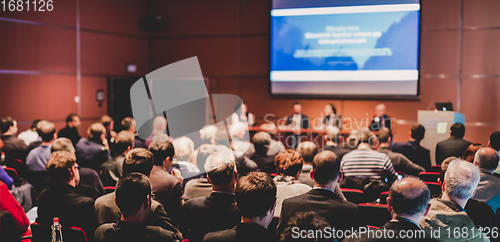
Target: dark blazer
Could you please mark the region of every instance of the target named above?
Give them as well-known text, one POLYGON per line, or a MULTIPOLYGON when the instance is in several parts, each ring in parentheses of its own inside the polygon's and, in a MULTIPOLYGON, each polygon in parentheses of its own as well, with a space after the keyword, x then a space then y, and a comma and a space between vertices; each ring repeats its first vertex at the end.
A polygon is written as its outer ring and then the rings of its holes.
POLYGON ((166 171, 162 167, 154 165, 152 169, 149 177, 152 189, 152 192, 156 195, 155 200, 161 203, 170 217, 172 221, 174 226, 178 225, 180 221, 182 205, 183 202, 182 197, 183 195, 182 184, 180 180, 166 171))
POLYGON ((444 159, 453 156, 460 158, 468 147, 472 144, 472 143, 463 139, 454 137, 450 137, 449 139, 439 142, 436 146, 436 153, 435 151, 436 159, 436 164, 440 165, 444 159))
POLYGON ((71 128, 68 126, 66 126, 66 127, 60 130, 59 130, 57 138, 62 138, 62 137, 70 139, 74 147, 76 147, 76 145, 80 139, 81 138, 79 134, 78 129, 74 127, 72 128, 71 128))
POLYGON ((241 223, 234 227, 234 228, 221 231, 208 233, 204 238, 202 242, 268 242, 275 241, 275 236, 267 229, 259 225, 255 224, 251 224, 241 223))
POLYGON ((138 223, 122 221, 117 222, 119 223, 110 223, 101 225, 95 232, 95 242, 110 242, 133 241, 162 241, 169 242, 180 241, 178 237, 172 231, 166 230, 158 226, 148 226, 144 223, 138 223))
POLYGON ((232 228, 240 222, 241 218, 241 214, 236 205, 234 199, 234 194, 222 193, 218 192, 214 192, 208 197, 200 197, 191 199, 186 202, 183 207, 183 219, 181 223, 181 230, 185 238, 188 238, 190 242, 201 242, 204 236, 208 233, 232 228))
POLYGON ((355 216, 358 206, 350 202, 342 200, 340 197, 329 190, 323 189, 313 189, 305 194, 283 200, 280 222, 277 230, 279 235, 285 229, 290 220, 294 217, 295 213, 300 212, 314 211, 320 216, 324 218, 331 226, 337 230, 349 230, 355 226, 355 216))
POLYGON ((104 186, 115 186, 118 180, 122 175, 123 171, 122 170, 124 158, 123 154, 116 156, 105 162, 101 165, 99 173, 99 176, 104 186))
POLYGON ((187 182, 185 186, 184 193, 184 199, 187 200, 198 197, 207 197, 211 194, 212 190, 212 185, 208 182, 206 177, 202 177, 202 178, 193 179, 187 182))
POLYGON ((1 151, 5 153, 5 159, 11 161, 18 159, 25 161, 28 154, 28 150, 27 149, 28 147, 24 141, 14 136, 10 135, 3 135, 2 134, 1 139, 2 140, 4 145, 1 149, 1 151))
MULTIPOLYGON (((307 115, 301 114, 301 129, 309 129, 310 127, 310 121, 307 115)), ((292 124, 293 120, 293 114, 289 116, 288 115, 285 125, 289 125, 292 124)))
POLYGON ((78 164, 83 167, 87 167, 93 169, 98 172, 99 172, 101 165, 105 162, 111 158, 109 150, 104 149, 103 145, 87 139, 83 137, 77 144, 75 148, 75 152, 78 164))
POLYGON ((429 170, 431 166, 430 154, 429 150, 421 146, 419 142, 415 141, 409 141, 405 143, 400 142, 394 143, 392 146, 392 151, 395 152, 403 154, 406 157, 414 163, 422 167, 427 170, 429 170))
MULTIPOLYGON (((95 201, 94 208, 95 214, 97 217, 97 221, 99 225, 107 223, 115 223, 119 221, 121 217, 121 213, 115 202, 115 193, 110 193, 100 197, 95 201)), ((147 226, 159 226, 167 230, 174 232, 179 239, 182 239, 182 235, 176 227, 172 226, 170 218, 165 211, 162 205, 156 201, 154 199, 151 204, 151 213, 146 222, 147 226)))
POLYGON ((327 145, 324 147, 324 151, 329 150, 327 151, 331 151, 337 155, 341 160, 343 156, 353 150, 346 149, 341 147, 329 145, 327 145))
POLYGON ((93 170, 89 168, 81 167, 79 171, 80 175, 80 181, 78 185, 76 187, 82 194, 82 195, 96 199, 101 196, 104 195, 104 188, 102 183, 97 173, 93 170))
POLYGON ((387 147, 379 147, 378 151, 387 155, 393 164, 394 168, 397 172, 401 172, 408 175, 418 176, 419 172, 424 172, 425 170, 424 168, 414 163, 401 153, 393 152, 387 147))
MULTIPOLYGON (((468 201, 464 209, 476 226, 476 228, 480 226, 484 228, 488 227, 488 228, 492 229, 500 226, 498 219, 496 217, 494 212, 490 206, 484 202, 478 200, 471 197, 468 201)), ((491 241, 499 241, 498 239, 491 241)))
MULTIPOLYGON (((390 230, 394 231, 394 237, 399 236, 400 231, 405 231, 405 233, 409 235, 412 234, 419 234, 426 235, 422 231, 419 226, 405 219, 398 218, 390 221, 385 224, 380 230, 390 230), (409 233, 408 231, 414 231, 413 233, 409 233)), ((388 238, 388 236, 379 238, 372 238, 376 236, 369 237, 367 233, 357 233, 343 240, 345 242, 349 242, 360 241, 364 242, 379 241, 409 241, 407 242, 414 241, 436 241, 429 238, 388 238)), ((378 232, 382 235, 383 233, 378 232)), ((386 232, 385 234, 390 234, 386 232)))
POLYGON ((370 130, 374 131, 378 131, 380 128, 385 127, 390 128, 388 129, 392 130, 392 121, 390 117, 384 114, 379 119, 377 123, 375 120, 376 117, 373 118, 371 123, 369 127, 370 130))
POLYGON ((60 223, 64 226, 76 226, 82 228, 87 235, 92 235, 97 227, 96 217, 94 213, 94 199, 79 194, 73 186, 62 182, 53 182, 50 187, 41 192, 38 198, 38 216, 36 220, 37 223, 52 225, 54 216, 60 218, 60 223))
POLYGON ((276 156, 265 155, 257 154, 259 153, 255 153, 249 158, 252 160, 257 164, 259 170, 265 172, 270 175, 272 173, 276 173, 276 168, 274 163, 275 159, 276 156))

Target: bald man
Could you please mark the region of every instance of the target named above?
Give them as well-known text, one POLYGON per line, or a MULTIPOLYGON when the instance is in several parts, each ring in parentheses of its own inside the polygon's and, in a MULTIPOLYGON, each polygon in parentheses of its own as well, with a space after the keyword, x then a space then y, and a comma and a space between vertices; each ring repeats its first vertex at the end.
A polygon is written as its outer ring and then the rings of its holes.
POLYGON ((382 234, 390 235, 392 232, 387 232, 388 231, 393 231, 394 236, 395 235, 399 236, 403 234, 407 235, 411 238, 389 238, 389 236, 383 236, 379 238, 374 238, 366 233, 360 233, 344 240, 345 241, 426 241, 422 239, 425 234, 420 228, 419 225, 422 218, 428 214, 430 207, 430 190, 423 182, 416 178, 408 177, 393 183, 390 189, 388 198, 387 199, 387 207, 393 218, 383 226, 380 230, 387 231, 382 234))
POLYGON ((500 178, 493 176, 493 172, 495 171, 498 166, 499 160, 498 154, 496 150, 488 147, 486 147, 478 150, 475 155, 474 162, 473 162, 478 168, 480 172, 480 181, 476 190, 474 197, 476 199, 487 203, 493 210, 495 213, 500 207, 500 178))
POLYGON ((388 129, 392 130, 392 123, 391 119, 386 113, 386 106, 383 104, 378 104, 375 109, 375 115, 369 127, 369 129, 373 131, 377 131, 382 128, 385 127, 390 128, 388 129))

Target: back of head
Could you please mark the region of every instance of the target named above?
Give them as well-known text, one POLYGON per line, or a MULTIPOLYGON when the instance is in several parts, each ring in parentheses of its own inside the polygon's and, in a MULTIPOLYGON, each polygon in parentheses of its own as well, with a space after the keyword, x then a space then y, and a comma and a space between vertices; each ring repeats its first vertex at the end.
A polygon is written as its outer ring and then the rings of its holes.
POLYGON ((137 172, 149 176, 154 164, 154 158, 153 154, 149 151, 145 149, 141 148, 135 148, 128 152, 125 156, 123 164, 123 175, 134 172, 137 172))
POLYGON ((31 127, 29 128, 34 129, 38 129, 38 123, 42 120, 38 119, 35 119, 32 123, 31 127))
POLYGON ((393 183, 390 189, 389 193, 389 197, 391 201, 392 210, 394 214, 401 215, 407 215, 424 214, 425 211, 430 199, 431 195, 430 191, 427 185, 422 182, 417 178, 409 177, 397 181, 393 183))
POLYGON ((156 134, 155 134, 152 139, 153 143, 155 141, 168 141, 169 143, 170 139, 170 135, 169 137, 166 133, 161 132, 156 134))
POLYGON ((453 157, 449 157, 444 160, 443 161, 441 164, 439 174, 439 178, 441 183, 444 182, 444 177, 446 172, 448 168, 448 165, 454 160, 458 159, 458 158, 451 156, 453 157))
MULTIPOLYGON (((326 231, 325 228, 331 228, 331 225, 322 217, 314 211, 307 211, 305 212, 297 212, 294 216, 289 219, 287 224, 284 226, 285 228, 278 236, 277 241, 281 242, 290 241, 306 241, 307 239, 301 237, 295 232, 297 227, 301 231, 326 231)), ((327 242, 332 241, 325 236, 325 238, 318 238, 312 241, 318 242, 322 241, 327 242)))
POLYGON ((51 156, 46 165, 46 170, 51 180, 56 181, 69 181, 71 177, 71 173, 74 166, 76 162, 76 158, 74 154, 64 151, 55 151, 51 156))
POLYGON ((302 168, 304 161, 300 154, 297 152, 290 149, 288 149, 278 154, 275 158, 275 164, 278 175, 291 176, 295 177, 302 168))
POLYGON ((128 117, 124 118, 121 122, 122 131, 123 130, 128 131, 132 129, 132 128, 135 124, 135 120, 134 119, 130 117, 128 117))
POLYGON ((340 158, 334 153, 330 151, 323 151, 314 157, 313 162, 313 171, 314 179, 318 184, 325 185, 337 179, 340 173, 340 158))
POLYGON ((245 123, 240 122, 236 122, 230 125, 229 131, 231 135, 231 137, 241 137, 245 135, 247 127, 246 127, 245 123))
POLYGON ((52 143, 51 148, 51 153, 55 152, 56 151, 64 151, 75 154, 75 150, 73 145, 70 139, 66 138, 58 138, 52 143))
POLYGON ((219 128, 215 134, 214 139, 215 144, 219 145, 223 145, 227 147, 230 147, 231 137, 229 136, 224 128, 219 128))
POLYGON ((459 123, 456 123, 452 125, 450 129, 451 131, 451 136, 458 138, 463 138, 465 134, 465 126, 463 124, 459 123))
POLYGON ((89 126, 87 131, 88 139, 91 140, 98 141, 101 139, 101 135, 106 133, 106 130, 103 124, 99 123, 95 123, 90 126, 89 126))
POLYGON ((56 131, 55 126, 53 123, 43 120, 44 121, 40 121, 37 126, 37 131, 43 142, 49 142, 53 140, 54 139, 54 135, 56 131))
POLYGON ((116 196, 116 204, 125 218, 138 212, 146 201, 148 200, 151 193, 151 186, 148 177, 140 173, 133 172, 128 174, 124 174, 118 181, 117 183, 115 192, 116 196))
POLYGON ((491 148, 492 148, 498 151, 500 150, 500 131, 495 131, 497 132, 492 133, 489 140, 491 148))
POLYGON ((159 133, 161 133, 165 131, 167 127, 167 120, 162 116, 156 116, 153 121, 153 132, 154 134, 159 133))
POLYGON ((459 159, 451 161, 445 174, 445 186, 444 191, 452 198, 463 199, 467 200, 472 197, 480 180, 480 176, 478 168, 474 165, 466 161, 459 159))
POLYGON ((233 154, 228 150, 224 151, 219 151, 215 153, 208 156, 204 165, 204 168, 207 173, 207 175, 210 180, 212 185, 221 186, 229 184, 234 178, 234 173, 236 170, 235 162, 235 158, 233 154))
POLYGON ((13 126, 15 121, 12 117, 8 116, 2 118, 0 125, 1 132, 2 134, 7 132, 11 126, 13 126))
POLYGON ((359 147, 359 144, 367 144, 371 147, 369 148, 373 148, 378 145, 378 141, 377 137, 374 133, 369 130, 362 130, 358 144, 359 147))
POLYGON ((135 137, 134 136, 132 133, 125 131, 121 131, 115 136, 114 143, 114 150, 115 154, 123 154, 128 148, 129 147, 133 148, 134 144, 135 137))
POLYGON ((341 133, 339 128, 335 126, 327 126, 326 129, 326 133, 328 140, 332 141, 333 142, 337 143, 341 133))
MULTIPOLYGON (((212 145, 202 145, 198 150, 197 156, 196 159, 197 165, 200 170, 201 173, 205 173, 204 167, 207 159, 210 155, 223 150, 221 148, 220 146, 212 145)), ((228 147, 227 149, 223 149, 229 151, 228 147)))
POLYGON ((266 132, 260 131, 253 136, 252 141, 253 144, 255 148, 256 153, 263 155, 265 155, 267 151, 268 145, 269 145, 271 140, 271 136, 270 134, 266 132))
POLYGON ((484 147, 482 144, 478 143, 476 143, 469 145, 469 146, 465 151, 461 158, 462 159, 471 163, 473 163, 476 152, 481 148, 484 147))
POLYGON ((203 142, 206 143, 210 143, 213 138, 214 138, 215 134, 217 131, 217 127, 213 125, 206 125, 202 127, 199 132, 200 132, 200 136, 203 142))
POLYGON ((419 142, 424 138, 425 134, 425 130, 424 126, 420 124, 415 124, 417 125, 413 125, 411 129, 411 137, 417 141, 419 141, 419 142))
POLYGON ((175 152, 177 156, 177 159, 181 161, 188 161, 191 155, 194 151, 194 142, 189 138, 185 136, 179 138, 178 138, 177 137, 174 141, 173 145, 175 148, 175 152))
POLYGON ((259 218, 261 219, 265 217, 276 201, 277 188, 274 180, 270 176, 263 172, 250 172, 249 174, 239 179, 235 189, 235 198, 239 210, 244 218, 259 218))
POLYGON ((392 134, 390 129, 386 127, 384 127, 380 129, 377 136, 378 138, 380 143, 385 143, 389 142, 390 137, 391 139, 392 134))
POLYGON ((475 155, 474 162, 479 169, 488 172, 492 173, 497 169, 499 161, 499 157, 497 151, 491 148, 487 147, 478 150, 475 155))
POLYGON ((108 115, 103 115, 101 118, 100 123, 104 125, 106 129, 107 128, 110 127, 113 122, 113 119, 108 115))
POLYGON ((79 115, 75 113, 71 113, 67 116, 66 121, 66 123, 72 122, 74 118, 75 117, 79 117, 79 115))
POLYGON ((174 146, 170 142, 166 141, 153 141, 149 146, 149 150, 152 154, 154 158, 154 165, 161 166, 163 166, 163 163, 167 157, 171 159, 172 161, 175 154, 174 146))
POLYGON ((304 161, 304 163, 311 164, 313 160, 313 159, 318 153, 318 149, 316 144, 312 142, 308 141, 306 141, 300 143, 297 148, 297 151, 303 159, 304 161))

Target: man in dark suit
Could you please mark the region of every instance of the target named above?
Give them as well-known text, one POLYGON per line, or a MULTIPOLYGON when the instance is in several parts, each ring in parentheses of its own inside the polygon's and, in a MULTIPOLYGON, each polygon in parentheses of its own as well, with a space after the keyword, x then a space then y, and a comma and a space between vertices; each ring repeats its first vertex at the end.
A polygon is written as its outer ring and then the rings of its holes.
POLYGON ((17 158, 25 162, 27 154, 27 147, 26 143, 22 140, 16 137, 15 136, 18 130, 17 123, 13 118, 9 117, 4 117, 1 121, 1 135, 2 133, 1 139, 3 142, 2 152, 4 152, 6 161, 13 161, 17 158))
POLYGON ((73 113, 72 113, 67 116, 66 121, 66 127, 60 130, 59 129, 58 136, 60 138, 66 138, 70 139, 75 148, 77 144, 81 137, 80 136, 78 130, 79 125, 80 127, 80 118, 77 114, 73 113))
POLYGON ((106 137, 105 138, 106 131, 105 127, 100 123, 95 123, 88 127, 87 135, 88 133, 88 138, 84 138, 80 139, 75 147, 75 153, 77 158, 79 162, 82 167, 87 167, 93 169, 98 173, 102 164, 111 158, 109 148, 106 137))
POLYGON ((476 199, 486 203, 496 212, 500 207, 500 178, 492 175, 498 166, 499 162, 499 158, 496 150, 486 147, 478 150, 475 156, 474 163, 478 168, 480 172, 480 180, 474 196, 472 196, 476 199))
POLYGON ((375 115, 369 127, 369 129, 373 131, 377 131, 382 128, 385 127, 390 128, 388 129, 392 130, 392 121, 390 117, 386 114, 386 108, 384 104, 380 104, 376 106, 375 111, 375 115))
POLYGON ((450 138, 446 140, 439 142, 436 146, 436 153, 435 151, 436 159, 436 164, 439 165, 441 164, 443 160, 451 156, 457 157, 461 157, 465 151, 472 143, 468 141, 464 140, 465 130, 465 126, 460 123, 456 123, 451 126, 450 131, 450 138))
POLYGON ((325 136, 324 137, 325 141, 325 145, 323 149, 324 150, 328 150, 334 152, 341 160, 345 154, 351 151, 351 150, 341 147, 340 148, 338 144, 342 143, 343 139, 343 138, 338 127, 327 127, 325 136))
MULTIPOLYGON (((422 182, 415 178, 404 178, 403 180, 397 181, 391 186, 387 200, 387 206, 392 215, 392 219, 383 226, 380 230, 386 231, 383 234, 387 236, 375 237, 374 235, 377 230, 373 231, 374 233, 361 232, 351 235, 343 241, 349 242, 360 241, 366 242, 371 241, 426 241, 423 238, 424 233, 419 226, 421 219, 428 214, 430 207, 430 189, 422 182), (403 234, 409 238, 399 238, 399 236, 403 234), (393 232, 394 238, 389 237, 393 232), (388 232, 387 231, 392 231, 392 233, 388 232)), ((381 234, 379 230, 377 234, 381 234)))
POLYGON ((116 203, 119 208, 122 215, 119 222, 115 223, 109 223, 101 225, 95 232, 95 238, 97 242, 139 241, 181 241, 177 237, 174 232, 165 229, 159 226, 150 226, 145 223, 150 214, 152 199, 151 186, 147 177, 140 173, 130 173, 120 178, 117 184, 116 191, 116 203))
POLYGON ((153 154, 154 160, 154 165, 149 176, 153 192, 156 196, 155 200, 161 203, 171 218, 174 225, 178 225, 180 221, 181 213, 183 202, 182 195, 183 197, 182 182, 178 178, 170 173, 175 153, 172 143, 165 141, 153 141, 149 146, 149 151, 153 154))
POLYGON ((307 115, 302 114, 302 110, 301 106, 302 105, 297 102, 296 102, 292 105, 294 112, 292 115, 288 116, 285 125, 291 125, 292 130, 293 129, 309 129, 310 127, 310 121, 307 115))
POLYGON ((325 105, 325 110, 324 108, 325 116, 323 120, 324 127, 331 127, 329 126, 340 128, 338 129, 342 129, 341 115, 337 115, 337 111, 334 105, 330 103, 330 104, 325 105))
MULTIPOLYGON (((129 173, 136 172, 149 176, 151 172, 154 162, 153 154, 147 150, 142 148, 136 148, 132 150, 125 156, 123 166, 123 176, 129 173)), ((115 201, 115 193, 110 193, 100 197, 95 201, 94 208, 97 218, 98 224, 100 225, 106 223, 115 223, 120 221, 121 213, 115 201)), ((179 239, 183 239, 181 233, 171 224, 171 220, 160 203, 152 199, 150 213, 150 215, 146 221, 146 225, 159 226, 175 233, 179 239)))
POLYGON ((276 205, 277 186, 270 176, 263 172, 250 172, 249 174, 239 179, 235 189, 235 199, 242 216, 241 222, 233 228, 216 232, 207 233, 202 241, 207 242, 253 242, 257 241, 262 242, 270 242, 275 240, 275 235, 271 233, 268 229, 269 224, 271 223, 276 205))
POLYGON ((355 215, 358 207, 354 204, 343 200, 334 192, 336 185, 342 178, 340 171, 340 158, 331 151, 323 151, 314 157, 313 162, 313 178, 315 181, 315 185, 313 189, 305 194, 283 200, 283 202, 278 233, 288 228, 289 221, 299 212, 315 211, 320 216, 324 218, 331 226, 337 230, 350 230, 355 224, 355 215))
POLYGON ((208 233, 232 228, 240 222, 241 215, 235 203, 234 189, 237 179, 237 174, 235 168, 234 156, 229 152, 218 152, 209 156, 204 166, 207 173, 208 182, 212 185, 212 193, 207 197, 200 197, 191 199, 186 202, 183 207, 183 220, 181 224, 181 230, 185 238, 188 238, 190 242, 201 242, 204 236, 208 233))
POLYGON ((78 165, 74 154, 64 151, 55 151, 47 163, 46 167, 48 175, 52 182, 49 187, 41 192, 38 198, 38 213, 37 222, 43 224, 52 224, 53 217, 58 217, 64 226, 76 226, 82 228, 86 234, 92 235, 97 227, 96 218, 94 212, 94 200, 79 194, 75 187, 79 182, 80 178, 78 165))
POLYGON ((393 144, 392 149, 393 152, 401 153, 402 154, 414 163, 422 167, 427 170, 429 170, 431 166, 430 151, 420 145, 420 141, 424 138, 425 134, 425 130, 424 126, 420 124, 417 124, 412 126, 410 133, 410 139, 407 143, 398 142, 393 144))
POLYGON ((121 176, 123 172, 122 171, 123 161, 125 156, 134 146, 134 136, 130 132, 124 131, 120 131, 114 139, 114 151, 115 153, 112 158, 105 162, 101 165, 99 175, 102 182, 104 186, 115 186, 117 181, 121 176))
POLYGON ((134 135, 134 144, 133 148, 143 148, 147 149, 148 148, 145 143, 145 141, 137 136, 136 123, 134 119, 130 117, 126 117, 121 121, 122 131, 126 131, 134 135))
POLYGON ((253 136, 252 141, 253 145, 255 148, 255 153, 249 158, 255 162, 260 170, 265 172, 270 175, 272 173, 276 173, 276 169, 274 160, 275 160, 276 155, 268 155, 268 150, 271 138, 271 137, 267 132, 260 131, 253 136))

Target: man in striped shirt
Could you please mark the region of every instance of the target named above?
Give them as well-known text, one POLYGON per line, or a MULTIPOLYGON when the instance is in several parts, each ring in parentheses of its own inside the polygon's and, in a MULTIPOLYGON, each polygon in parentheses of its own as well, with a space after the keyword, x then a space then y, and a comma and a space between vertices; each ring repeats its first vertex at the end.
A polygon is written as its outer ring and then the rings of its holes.
POLYGON ((340 187, 359 189, 364 191, 367 199, 370 201, 377 199, 381 191, 387 191, 392 183, 397 178, 397 174, 394 169, 392 162, 387 155, 373 150, 371 145, 377 142, 376 138, 371 132, 363 134, 357 149, 348 153, 342 158, 341 165, 341 171, 345 178, 340 187))

